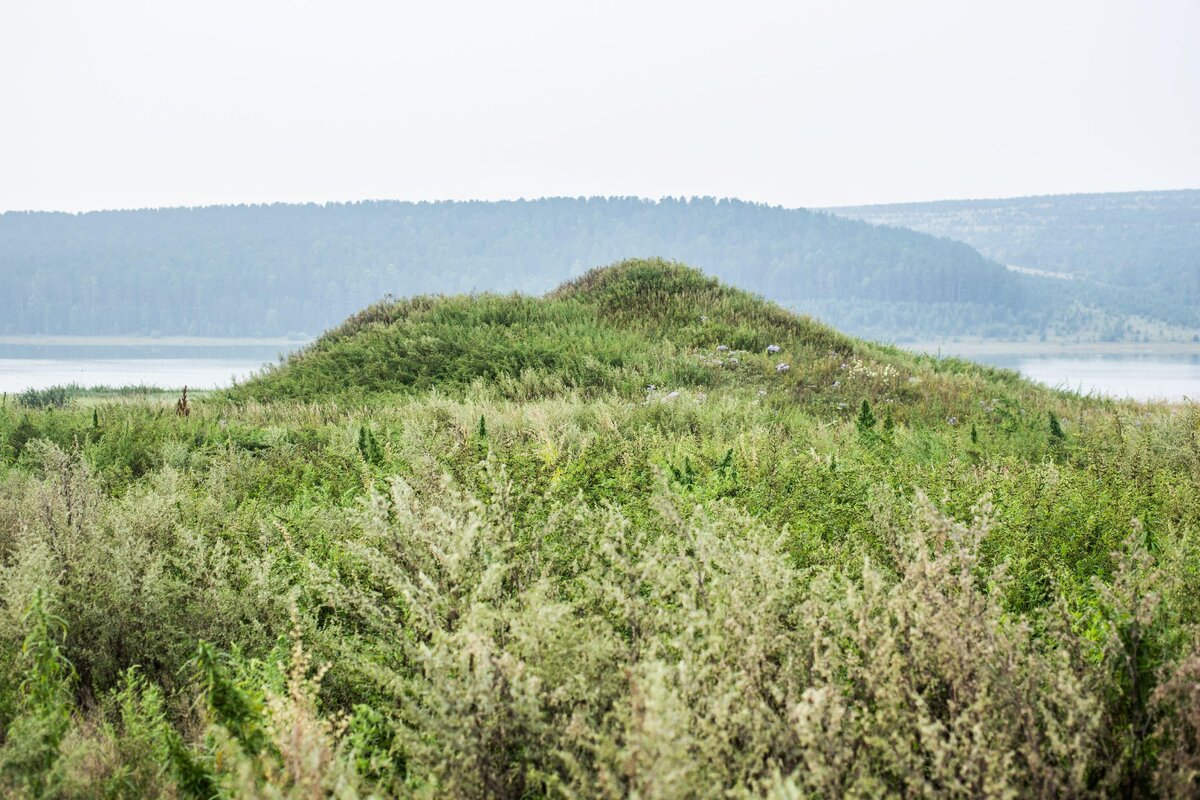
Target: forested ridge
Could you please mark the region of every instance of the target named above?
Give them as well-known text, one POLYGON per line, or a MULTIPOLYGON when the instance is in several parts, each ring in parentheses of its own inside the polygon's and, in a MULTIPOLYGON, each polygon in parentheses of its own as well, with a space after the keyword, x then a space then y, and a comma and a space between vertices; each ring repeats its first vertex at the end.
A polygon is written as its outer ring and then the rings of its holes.
POLYGON ((876 223, 922 231, 968 243, 987 256, 1004 264, 1064 274, 1072 279, 1061 281, 1054 292, 1061 298, 1075 299, 1107 308, 1117 313, 1151 316, 1180 324, 1196 325, 1196 309, 1200 302, 1200 190, 1038 196, 1006 199, 947 201, 868 206, 832 209, 835 213, 876 223))
POLYGON ((366 202, 345 204, 229 206, 83 213, 7 213, 0 216, 0 333, 255 335, 315 334, 382 296, 483 291, 542 292, 592 267, 632 256, 658 256, 688 262, 786 305, 885 338, 943 325, 978 329, 989 322, 1010 327, 1025 305, 1020 281, 969 246, 910 231, 878 227, 824 213, 715 199, 558 198, 507 202, 366 202))

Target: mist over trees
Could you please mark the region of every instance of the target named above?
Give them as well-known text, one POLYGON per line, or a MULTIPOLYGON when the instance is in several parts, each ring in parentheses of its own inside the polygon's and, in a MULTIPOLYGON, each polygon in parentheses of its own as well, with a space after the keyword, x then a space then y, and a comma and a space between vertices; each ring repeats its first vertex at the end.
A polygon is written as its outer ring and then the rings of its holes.
POLYGON ((1043 196, 993 200, 947 201, 838 208, 835 213, 876 223, 909 228, 969 243, 986 256, 1002 263, 1071 277, 1060 282, 1057 294, 1118 313, 1153 317, 1174 324, 1197 325, 1196 307, 1200 306, 1200 190, 1043 196))
POLYGON ((0 334, 268 336, 314 335, 381 297, 492 291, 540 293, 595 266, 630 257, 657 256, 697 265, 711 274, 857 335, 894 341, 956 336, 1096 340, 1191 338, 1200 326, 1200 191, 917 204, 836 210, 865 220, 828 213, 709 198, 649 200, 634 198, 561 198, 492 202, 368 202, 337 204, 227 206, 85 213, 12 212, 0 215, 0 334))
POLYGON ((267 205, 96 212, 81 214, 31 212, 0 214, 0 334, 314 335, 381 296, 482 291, 542 292, 594 266, 633 256, 659 256, 686 262, 799 311, 814 313, 854 331, 882 338, 949 332, 983 333, 1029 328, 1026 292, 1019 278, 965 244, 910 231, 885 228, 824 213, 716 199, 557 198, 528 201, 267 205))

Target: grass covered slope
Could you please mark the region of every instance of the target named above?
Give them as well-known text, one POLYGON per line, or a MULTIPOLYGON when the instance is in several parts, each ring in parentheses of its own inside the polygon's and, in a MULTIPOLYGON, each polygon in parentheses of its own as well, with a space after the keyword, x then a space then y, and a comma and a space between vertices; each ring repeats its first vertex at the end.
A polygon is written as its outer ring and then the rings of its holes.
MULTIPOLYGON (((661 391, 758 390, 821 413, 857 412, 861 400, 892 405, 897 413, 945 418, 969 415, 979 397, 1014 391, 1044 405, 1051 393, 1020 380, 1015 374, 953 360, 939 361, 859 341, 680 264, 658 260, 636 260, 594 270, 540 298, 517 295, 421 297, 377 304, 361 312, 287 360, 234 389, 229 395, 237 401, 314 400, 324 398, 359 399, 378 394, 410 394, 434 389, 453 394, 482 391, 516 400, 576 394, 586 397, 610 394, 641 401, 651 385, 661 391)), ((1064 409, 1074 405, 1065 396, 1058 399, 1064 409)))
POLYGON ((794 316, 743 291, 729 288, 691 268, 660 261, 632 261, 597 270, 540 298, 512 295, 421 297, 374 305, 322 337, 282 366, 237 389, 235 397, 261 399, 308 398, 333 395, 429 389, 460 390, 479 380, 600 392, 640 393, 647 384, 697 386, 716 382, 716 373, 702 368, 695 354, 722 344, 728 349, 761 353, 770 344, 786 340, 808 351, 852 348, 851 341, 814 322, 794 316))
POLYGON ((165 796, 170 797, 1186 797, 1196 794, 1200 724, 1200 414, 1195 407, 1099 402, 1037 388, 1008 373, 915 357, 851 340, 676 265, 633 261, 594 273, 545 297, 424 298, 372 307, 295 358, 226 395, 198 399, 186 418, 149 399, 29 409, 7 401, 0 409, 0 792, 13 797, 165 796))

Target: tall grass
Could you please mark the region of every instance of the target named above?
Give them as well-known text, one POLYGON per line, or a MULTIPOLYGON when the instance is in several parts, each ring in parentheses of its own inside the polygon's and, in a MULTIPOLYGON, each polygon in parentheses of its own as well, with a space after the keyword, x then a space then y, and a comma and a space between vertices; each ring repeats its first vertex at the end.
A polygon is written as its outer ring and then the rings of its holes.
POLYGON ((666 292, 638 284, 661 273, 633 265, 567 286, 550 300, 417 301, 374 309, 287 366, 226 396, 198 399, 184 418, 156 402, 133 400, 54 409, 0 408, 0 793, 15 797, 726 797, 735 796, 1188 797, 1197 793, 1200 651, 1200 414, 1195 407, 1096 402, 1037 389, 1007 373, 920 359, 846 340, 671 267, 666 292), (436 366, 412 354, 414 331, 395 321, 420 311, 436 336, 488 342, 513 368, 490 372, 451 349, 436 366), (581 327, 561 350, 548 333, 497 333, 495 328, 602 313, 632 318, 636 302, 653 313, 593 336, 581 327), (333 365, 367 375, 378 349, 395 346, 405 373, 382 372, 370 392, 342 388, 333 365), (428 386, 394 376, 437 374, 428 386))

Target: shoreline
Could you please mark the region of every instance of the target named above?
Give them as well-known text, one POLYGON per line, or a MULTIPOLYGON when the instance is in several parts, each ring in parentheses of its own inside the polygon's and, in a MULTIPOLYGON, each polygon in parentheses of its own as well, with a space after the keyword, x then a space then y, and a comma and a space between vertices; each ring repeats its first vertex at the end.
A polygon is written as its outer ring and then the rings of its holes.
POLYGON ((959 356, 1002 355, 1043 356, 1200 356, 1200 342, 1156 342, 1146 343, 1124 342, 1099 342, 1063 343, 1032 341, 1005 341, 979 340, 975 341, 954 341, 899 343, 890 345, 899 349, 928 355, 959 356))
POLYGON ((154 347, 283 347, 297 348, 312 342, 312 338, 261 337, 229 337, 175 336, 158 337, 117 335, 94 336, 82 335, 26 335, 0 335, 0 346, 61 346, 154 347))

